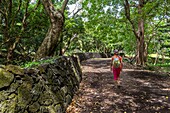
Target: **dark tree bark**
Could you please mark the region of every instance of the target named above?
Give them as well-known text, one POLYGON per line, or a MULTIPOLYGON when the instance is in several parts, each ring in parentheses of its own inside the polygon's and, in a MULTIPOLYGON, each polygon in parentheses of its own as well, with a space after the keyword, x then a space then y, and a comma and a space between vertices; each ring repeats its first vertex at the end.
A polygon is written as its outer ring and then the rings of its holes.
POLYGON ((136 54, 136 64, 139 65, 143 65, 141 66, 145 65, 146 61, 147 61, 148 51, 148 44, 150 44, 145 42, 145 37, 144 33, 145 25, 144 27, 146 17, 145 14, 149 15, 152 11, 154 9, 159 6, 158 5, 162 2, 157 1, 147 0, 138 0, 138 4, 129 4, 129 1, 127 0, 125 0, 124 9, 125 7, 125 15, 128 20, 130 23, 132 27, 132 30, 135 36, 137 41, 136 54), (131 19, 131 15, 130 11, 131 7, 133 7, 137 8, 139 17, 137 18, 137 22, 136 21, 131 19), (147 12, 145 11, 143 11, 145 6, 148 2, 155 2, 155 6, 154 4, 147 12), (136 26, 135 22, 136 23, 138 23, 136 26))
POLYGON ((62 31, 64 23, 64 11, 68 2, 68 0, 65 0, 64 2, 61 10, 56 10, 53 5, 51 1, 52 0, 41 0, 48 15, 49 16, 51 25, 50 26, 46 35, 46 36, 41 45, 38 49, 38 51, 36 53, 35 59, 39 59, 43 58, 47 56, 51 56, 55 53, 55 49, 57 46, 58 40, 59 42, 60 35, 62 31))
MULTIPOLYGON (((12 41, 8 41, 8 48, 7 59, 7 63, 11 63, 9 62, 13 60, 13 55, 15 50, 21 39, 21 36, 16 36, 12 41)), ((24 31, 27 26, 26 22, 28 17, 29 17, 31 13, 35 11, 38 7, 40 3, 40 1, 38 1, 38 2, 34 9, 30 12, 28 12, 28 8, 30 1, 27 1, 25 11, 24 16, 22 20, 22 26, 21 33, 24 32, 24 31)), ((20 0, 20 3, 16 12, 12 12, 12 0, 10 0, 9 15, 11 15, 11 13, 15 13, 13 17, 12 16, 9 18, 12 18, 11 22, 7 22, 8 24, 6 24, 6 28, 11 27, 13 27, 15 22, 14 21, 21 8, 22 1, 20 0), (10 23, 12 24, 9 25, 9 23, 10 23)), ((6 36, 9 40, 11 39, 10 34, 7 36, 6 36)), ((8 33, 7 31, 9 30, 6 30, 7 34, 8 33)), ((8 21, 10 20, 8 19, 7 19, 8 21)))
POLYGON ((143 12, 142 9, 144 6, 144 0, 139 0, 138 11, 138 15, 139 13, 141 17, 138 22, 138 34, 137 32, 138 36, 137 40, 138 38, 137 44, 138 42, 137 52, 138 50, 137 62, 135 63, 142 65, 144 65, 145 64, 144 59, 145 55, 144 57, 145 53, 144 55, 145 51, 145 46, 144 42, 145 44, 144 35, 144 18, 142 17, 143 13, 142 15, 143 12))
POLYGON ((144 2, 145 4, 144 0, 139 0, 139 4, 135 7, 138 8, 138 13, 140 16, 140 18, 138 18, 138 27, 136 27, 133 21, 132 22, 130 15, 131 17, 130 12, 130 5, 128 1, 129 0, 125 0, 125 6, 124 4, 125 10, 125 14, 127 19, 128 19, 132 26, 132 29, 137 40, 137 44, 136 53, 137 53, 136 60, 136 64, 139 65, 143 65, 145 64, 145 60, 144 60, 146 56, 145 57, 146 53, 145 55, 146 52, 144 51, 148 51, 145 49, 145 45, 144 32, 144 19, 142 15, 144 15, 141 13, 143 13, 142 9, 144 6, 144 2))

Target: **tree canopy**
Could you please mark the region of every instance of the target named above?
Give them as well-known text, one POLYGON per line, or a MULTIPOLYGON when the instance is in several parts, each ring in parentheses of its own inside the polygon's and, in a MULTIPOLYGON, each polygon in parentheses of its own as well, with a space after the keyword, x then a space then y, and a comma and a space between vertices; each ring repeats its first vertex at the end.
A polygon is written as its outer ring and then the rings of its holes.
POLYGON ((76 52, 96 52, 111 53, 115 48, 126 53, 126 54, 136 56, 136 63, 140 65, 145 65, 148 61, 151 54, 157 54, 157 58, 160 54, 164 58, 170 56, 170 2, 167 0, 106 0, 50 0, 49 1, 43 0, 37 0, 33 2, 30 0, 1 0, 0 5, 0 36, 1 46, 0 54, 1 58, 0 60, 2 64, 11 63, 16 64, 33 60, 34 59, 40 59, 49 56, 64 55, 76 52))

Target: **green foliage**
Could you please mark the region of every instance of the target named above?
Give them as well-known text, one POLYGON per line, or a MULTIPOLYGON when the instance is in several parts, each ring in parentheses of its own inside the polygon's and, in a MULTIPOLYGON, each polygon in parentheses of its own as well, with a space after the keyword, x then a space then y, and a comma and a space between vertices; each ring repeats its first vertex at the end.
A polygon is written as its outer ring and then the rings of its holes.
MULTIPOLYGON (((82 13, 84 18, 86 18, 87 21, 84 23, 86 31, 86 40, 89 48, 90 47, 92 48, 87 49, 87 45, 85 51, 90 51, 109 52, 116 48, 119 49, 125 49, 131 51, 135 50, 132 47, 132 45, 128 45, 132 42, 135 42, 134 37, 132 34, 132 31, 129 30, 129 25, 126 24, 126 21, 122 15, 121 17, 122 5, 121 7, 122 2, 120 1, 113 1, 103 0, 95 1, 91 0, 86 0, 83 4, 84 12, 82 13)), ((133 46, 134 47, 135 47, 135 43, 133 46)))
MULTIPOLYGON (((66 54, 69 54, 73 52, 112 52, 115 48, 123 50, 130 55, 135 54, 136 44, 136 39, 133 32, 131 25, 127 20, 125 16, 124 4, 124 0, 84 0, 78 4, 82 6, 82 10, 71 18, 68 11, 65 12, 65 23, 63 32, 59 43, 56 44, 57 48, 56 53, 61 49, 66 49, 66 54)), ((13 62, 16 64, 21 63, 20 59, 23 62, 29 62, 24 66, 27 67, 40 64, 37 62, 30 62, 35 54, 36 51, 39 46, 44 38, 50 24, 48 17, 41 2, 35 10, 35 8, 38 3, 38 0, 34 3, 28 3, 28 0, 22 0, 22 3, 20 4, 19 0, 12 0, 12 10, 9 10, 9 3, 2 1, 0 4, 1 10, 5 12, 6 16, 5 17, 1 11, 0 15, 0 41, 2 44, 0 45, 1 49, 0 53, 4 53, 6 55, 11 44, 14 43, 17 37, 21 37, 21 39, 16 46, 13 62), (28 14, 26 19, 24 23, 23 20, 27 13, 28 14), (20 11, 18 9, 21 4, 20 11), (7 21, 4 20, 7 18, 7 21)), ((136 8, 131 8, 131 19, 134 20, 135 28, 138 29, 138 19, 142 16, 145 20, 145 41, 148 48, 148 54, 156 53, 160 54, 164 54, 166 56, 170 56, 170 39, 169 35, 170 27, 169 28, 170 20, 170 5, 169 1, 158 0, 154 1, 149 0, 143 9, 143 13, 139 15, 136 8)), ((62 3, 61 1, 52 0, 56 8, 61 7, 62 3)), ((69 3, 73 5, 79 1, 74 0, 70 0, 69 3)), ((127 0, 132 4, 135 4, 139 1, 127 0)))
MULTIPOLYGON (((85 32, 84 39, 82 42, 83 45, 82 48, 83 51, 90 51, 109 52, 116 48, 119 49, 123 49, 127 54, 131 54, 131 55, 136 53, 136 39, 133 32, 131 25, 127 20, 125 17, 125 13, 124 9, 123 0, 107 1, 109 0, 100 0, 96 1, 92 0, 85 0, 83 3, 83 8, 82 17, 85 18, 84 24, 85 28, 85 32)), ((133 19, 136 30, 138 29, 138 20, 142 17, 145 21, 145 38, 146 46, 148 50, 148 54, 152 53, 156 53, 158 50, 160 54, 164 54, 168 55, 169 49, 168 50, 169 45, 168 36, 169 35, 167 30, 169 25, 169 21, 165 23, 165 20, 169 20, 169 16, 168 15, 170 11, 168 6, 170 5, 169 2, 161 0, 157 1, 147 1, 144 8, 141 10, 143 10, 142 14, 138 14, 138 9, 133 7, 130 11, 131 15, 131 19, 132 21, 133 19), (162 22, 166 25, 164 32, 160 32, 158 28, 163 25, 162 22), (160 44, 160 37, 164 37, 164 38, 160 44), (167 32, 165 34, 165 29, 167 32)), ((134 5, 139 3, 137 2, 139 1, 128 0, 130 4, 134 5)))
MULTIPOLYGON (((156 64, 156 65, 154 65, 154 66, 159 66, 159 67, 170 67, 170 63, 164 63, 164 64, 156 64)), ((153 65, 152 66, 153 66, 153 65)))
POLYGON ((21 67, 26 68, 28 68, 38 66, 45 63, 53 63, 55 59, 59 58, 57 57, 52 57, 54 58, 43 59, 38 61, 34 61, 25 63, 22 65, 21 66, 21 67))
POLYGON ((21 4, 19 0, 14 0, 11 2, 12 8, 8 6, 9 5, 4 2, 0 3, 1 8, 0 23, 0 37, 1 35, 0 39, 2 43, 0 46, 1 48, 6 50, 7 53, 8 51, 8 50, 14 43, 16 47, 13 49, 15 49, 13 58, 14 62, 16 60, 24 60, 22 61, 29 60, 33 57, 33 54, 31 53, 35 52, 42 41, 47 31, 49 24, 48 17, 47 17, 43 7, 41 3, 40 5, 40 2, 30 3, 30 1, 26 0, 22 0, 21 4), (5 13, 3 16, 2 13, 5 13), (19 39, 18 43, 16 40, 18 40, 19 39))
POLYGON ((170 72, 170 63, 163 63, 165 64, 159 63, 161 64, 152 65, 154 64, 149 64, 148 67, 150 70, 157 71, 166 72, 170 72))

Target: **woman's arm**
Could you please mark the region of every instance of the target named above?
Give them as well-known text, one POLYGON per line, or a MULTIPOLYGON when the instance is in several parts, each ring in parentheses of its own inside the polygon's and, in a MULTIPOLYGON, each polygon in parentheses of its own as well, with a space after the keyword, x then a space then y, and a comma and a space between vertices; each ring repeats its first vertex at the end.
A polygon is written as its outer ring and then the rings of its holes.
POLYGON ((111 72, 112 71, 112 67, 113 57, 111 60, 110 67, 111 72))
POLYGON ((124 58, 120 57, 120 64, 121 62, 120 67, 120 68, 122 72, 123 64, 123 59, 124 58))

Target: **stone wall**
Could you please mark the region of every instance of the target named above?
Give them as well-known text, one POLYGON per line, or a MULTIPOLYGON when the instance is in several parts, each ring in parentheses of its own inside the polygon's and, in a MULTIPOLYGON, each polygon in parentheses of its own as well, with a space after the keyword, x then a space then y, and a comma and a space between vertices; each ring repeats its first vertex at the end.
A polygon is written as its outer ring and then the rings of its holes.
POLYGON ((95 53, 91 52, 88 52, 84 53, 74 53, 74 55, 77 55, 79 57, 80 61, 86 60, 92 58, 108 58, 112 56, 114 54, 108 53, 95 53))
POLYGON ((21 69, 20 67, 12 65, 2 66, 0 66, 0 113, 64 113, 67 107, 71 102, 74 94, 75 92, 78 88, 82 78, 82 73, 79 61, 76 57, 62 57, 57 59, 56 59, 51 63, 46 63, 31 69, 32 68, 26 69, 21 69))

